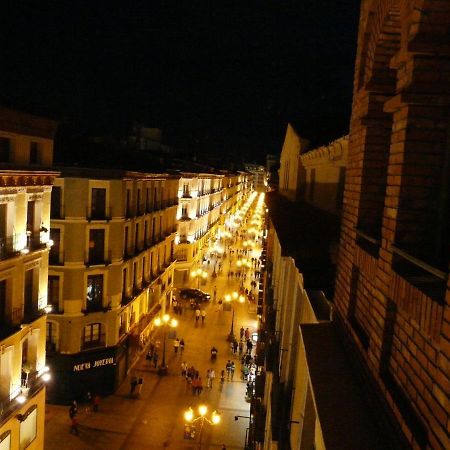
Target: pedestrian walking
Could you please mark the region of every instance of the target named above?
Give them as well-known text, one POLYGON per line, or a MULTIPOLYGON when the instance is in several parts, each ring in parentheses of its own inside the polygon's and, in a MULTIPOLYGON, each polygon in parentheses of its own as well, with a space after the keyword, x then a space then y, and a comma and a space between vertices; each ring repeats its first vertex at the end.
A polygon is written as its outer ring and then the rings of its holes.
POLYGON ((244 337, 245 331, 243 325, 240 329, 240 338, 241 342, 244 337))
POLYGON ((207 380, 207 387, 209 388, 211 387, 210 383, 211 385, 210 370, 211 369, 208 369, 206 374, 207 380))
POLYGON ((197 395, 200 395, 202 393, 203 389, 202 378, 200 377, 198 377, 197 386, 197 395))
POLYGON ((180 340, 177 338, 176 338, 173 345, 174 349, 174 352, 177 353, 178 353, 178 350, 180 346, 180 340))
POLYGON ((178 312, 178 303, 176 299, 174 298, 172 302, 172 305, 174 313, 177 314, 178 312))
POLYGON ((196 321, 196 323, 198 323, 201 313, 200 309, 198 307, 195 311, 196 321))
POLYGON ((183 353, 185 345, 184 339, 182 337, 179 344, 181 354, 183 353))
POLYGON ((181 375, 186 377, 187 365, 185 361, 184 360, 181 364, 181 375))
POLYGON ((246 328, 244 332, 245 339, 248 340, 250 336, 250 333, 249 328, 246 328))
POLYGON ((141 390, 142 390, 143 382, 144 381, 142 377, 139 377, 137 384, 137 388, 136 390, 137 396, 140 396, 141 390))
POLYGON ((193 377, 191 384, 193 397, 194 396, 197 394, 198 382, 198 378, 196 377, 194 379, 193 377))
POLYGON ((204 309, 201 311, 201 315, 202 323, 203 325, 206 315, 206 310, 204 309))
POLYGON ((138 383, 138 380, 136 376, 134 375, 133 375, 130 380, 130 397, 133 397, 134 394, 138 383))
POLYGON ((231 362, 229 359, 226 365, 227 377, 227 381, 231 380, 230 379, 231 373, 231 362))
POLYGON ((155 351, 153 354, 152 358, 153 360, 154 368, 158 367, 157 366, 158 358, 158 353, 155 351))
MULTIPOLYGON (((214 286, 213 296, 213 300, 214 302, 216 301, 217 293, 217 288, 218 287, 214 286)), ((220 268, 220 265, 219 266, 220 268)))
POLYGON ((210 371, 210 386, 208 387, 212 388, 213 387, 213 383, 216 376, 215 372, 213 368, 211 368, 210 371))
POLYGON ((251 354, 253 346, 253 344, 251 340, 249 338, 247 341, 247 353, 250 354, 251 354))
POLYGON ((235 369, 235 365, 234 362, 231 362, 230 372, 231 380, 232 381, 233 381, 235 369))
POLYGON ((69 417, 71 421, 71 426, 70 433, 78 436, 79 435, 78 426, 78 421, 77 417, 78 413, 78 406, 76 401, 74 400, 71 405, 69 409, 69 417))
POLYGON ((238 343, 236 339, 234 339, 233 342, 233 354, 236 354, 238 349, 238 343))
POLYGON ((99 410, 100 396, 97 394, 95 394, 92 401, 93 405, 93 410, 94 412, 98 412, 99 410))
POLYGON ((239 343, 239 356, 242 356, 243 352, 243 344, 242 339, 239 343))

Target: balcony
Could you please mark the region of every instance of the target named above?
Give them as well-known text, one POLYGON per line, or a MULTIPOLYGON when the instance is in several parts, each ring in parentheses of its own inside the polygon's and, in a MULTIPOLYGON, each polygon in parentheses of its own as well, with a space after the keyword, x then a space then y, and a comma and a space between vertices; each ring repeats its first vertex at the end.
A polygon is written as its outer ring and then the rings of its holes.
POLYGON ((93 349, 105 347, 106 345, 105 333, 101 333, 100 335, 99 333, 98 339, 86 341, 84 337, 81 340, 81 345, 80 347, 82 351, 87 350, 91 350, 93 349))
POLYGON ((43 388, 45 384, 41 377, 37 377, 33 372, 33 376, 31 373, 28 379, 27 387, 23 389, 19 386, 12 390, 11 394, 1 399, 0 400, 0 423, 4 423, 10 416, 23 407, 23 404, 15 400, 15 398, 18 394, 22 393, 29 399, 30 399, 37 395, 43 388), (10 400, 12 396, 14 399, 10 400))
POLYGON ((17 235, 12 235, 14 236, 0 238, 0 260, 6 259, 10 257, 12 257, 18 254, 20 252, 16 249, 17 235))
POLYGON ((12 312, 0 316, 0 340, 10 335, 19 329, 23 316, 23 311, 22 307, 13 308, 12 312))
POLYGON ((87 252, 85 256, 85 264, 87 267, 97 265, 107 265, 111 264, 111 260, 112 256, 111 254, 111 250, 109 250, 105 256, 104 252, 99 251, 95 252, 87 252))
POLYGON ((86 217, 88 221, 107 221, 111 220, 111 211, 112 211, 111 207, 107 207, 103 208, 93 209, 87 208, 86 213, 86 217))
MULTIPOLYGON (((188 199, 192 198, 191 193, 188 191, 183 191, 182 196, 181 198, 185 198, 188 199)), ((203 194, 198 194, 201 195, 203 194)))

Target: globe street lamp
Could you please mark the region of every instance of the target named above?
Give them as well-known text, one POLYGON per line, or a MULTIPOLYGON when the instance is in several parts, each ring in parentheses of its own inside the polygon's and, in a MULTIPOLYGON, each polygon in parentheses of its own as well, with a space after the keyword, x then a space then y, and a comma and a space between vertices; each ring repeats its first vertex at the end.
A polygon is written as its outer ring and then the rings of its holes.
POLYGON ((167 374, 167 370, 168 368, 166 364, 166 337, 168 328, 173 328, 177 327, 178 323, 177 319, 172 318, 167 314, 165 314, 161 317, 157 317, 154 322, 155 326, 159 327, 163 327, 164 334, 163 337, 163 350, 162 361, 158 371, 158 375, 163 375, 167 374))
POLYGON ((210 425, 218 425, 221 420, 220 414, 216 412, 218 411, 213 411, 210 418, 206 417, 208 410, 207 405, 199 405, 198 410, 199 416, 194 417, 194 410, 190 406, 184 413, 184 418, 188 424, 192 425, 198 421, 200 422, 199 445, 198 449, 201 449, 203 433, 203 428, 205 421, 210 425))
POLYGON ((204 269, 198 268, 200 269, 193 270, 190 274, 191 278, 196 278, 197 280, 197 289, 199 289, 200 283, 200 279, 202 279, 206 280, 207 276, 208 276, 208 272, 203 270, 204 269))
POLYGON ((232 307, 232 319, 231 323, 230 332, 227 339, 228 341, 232 342, 236 339, 234 333, 234 317, 235 313, 234 304, 235 301, 239 301, 240 303, 244 303, 245 299, 245 295, 240 295, 235 291, 230 294, 226 294, 224 298, 227 303, 231 303, 232 307))

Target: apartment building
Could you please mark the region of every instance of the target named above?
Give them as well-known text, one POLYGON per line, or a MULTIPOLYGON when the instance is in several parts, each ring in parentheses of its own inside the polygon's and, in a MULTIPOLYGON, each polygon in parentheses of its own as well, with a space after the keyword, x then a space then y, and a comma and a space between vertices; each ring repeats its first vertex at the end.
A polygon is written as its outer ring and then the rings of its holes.
POLYGON ((178 201, 178 177, 165 174, 151 174, 111 170, 63 168, 61 177, 56 182, 52 198, 50 235, 53 242, 50 258, 48 293, 49 304, 53 307, 47 323, 47 343, 48 363, 54 372, 54 382, 49 390, 49 400, 56 402, 66 402, 83 396, 88 392, 102 394, 113 393, 144 346, 152 327, 152 319, 160 309, 164 310, 172 295, 176 217, 178 201))
POLYGON ((179 202, 177 214, 178 225, 176 253, 175 286, 187 285, 190 281, 189 274, 191 270, 203 257, 202 251, 206 246, 209 240, 224 222, 226 214, 235 210, 248 194, 250 188, 248 175, 242 172, 236 173, 224 172, 219 174, 193 173, 182 173, 179 182, 178 194, 179 202))
POLYGON ((51 165, 53 157, 53 138, 56 128, 56 122, 0 107, 0 330, 0 448, 9 450, 24 449, 44 449, 45 383, 50 377, 46 367, 45 335, 46 331, 48 256, 51 244, 49 236, 50 224, 50 201, 52 185, 58 173, 43 167, 51 165))

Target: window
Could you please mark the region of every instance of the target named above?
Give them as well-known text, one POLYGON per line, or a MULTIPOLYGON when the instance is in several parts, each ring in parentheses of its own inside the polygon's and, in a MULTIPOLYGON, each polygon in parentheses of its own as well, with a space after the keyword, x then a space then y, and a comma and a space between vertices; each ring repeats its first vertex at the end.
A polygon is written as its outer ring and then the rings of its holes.
POLYGON ((91 193, 91 219, 106 219, 106 189, 102 188, 92 188, 91 193))
POLYGON ((11 142, 9 138, 0 137, 0 162, 10 162, 11 144, 11 142))
POLYGON ((105 336, 102 329, 102 324, 98 323, 93 323, 85 326, 83 331, 82 346, 83 349, 87 349, 106 345, 105 344, 105 336))
POLYGON ((30 148, 29 163, 32 164, 37 164, 40 162, 39 143, 35 142, 31 142, 30 144, 30 148))
POLYGON ((103 300, 103 275, 90 275, 87 279, 87 311, 94 311, 98 310, 102 308, 103 300))
POLYGON ((127 257, 129 253, 128 248, 128 240, 129 231, 128 227, 125 227, 124 244, 124 256, 127 257))
POLYGON ((134 244, 135 250, 140 250, 140 248, 139 241, 140 243, 139 234, 139 224, 136 224, 135 227, 135 246, 134 244))
POLYGON ((35 439, 37 434, 37 405, 33 405, 21 418, 20 427, 20 450, 27 448, 35 439))
POLYGON ((49 263, 55 265, 60 263, 60 256, 61 234, 61 230, 58 228, 51 228, 50 231, 50 238, 53 242, 49 255, 49 263))
POLYGON ((131 190, 127 189, 126 194, 126 203, 125 207, 126 213, 126 217, 131 217, 131 203, 130 205, 131 200, 130 195, 131 197, 130 191, 131 190))
POLYGON ((31 232, 35 231, 35 201, 29 201, 27 205, 27 231, 31 232))
POLYGON ((100 264, 104 263, 104 257, 105 235, 105 229, 91 229, 89 233, 89 264, 100 264))
POLYGON ((187 209, 187 205, 182 205, 182 218, 186 218, 188 216, 187 209))
POLYGON ((127 275, 127 270, 125 267, 123 271, 122 291, 122 295, 123 299, 126 299, 128 294, 127 275))
POLYGON ((59 303, 60 281, 60 277, 56 275, 49 275, 48 280, 48 304, 52 306, 52 312, 59 312, 59 303))
POLYGON ((55 186, 52 187, 51 198, 51 218, 55 219, 62 218, 61 211, 61 187, 55 186))
POLYGON ((57 326, 55 323, 47 321, 46 324, 46 352, 49 353, 55 352, 57 349, 57 336, 56 332, 57 326))
POLYGON ((141 212, 141 191, 139 188, 137 191, 137 209, 139 215, 141 212))

